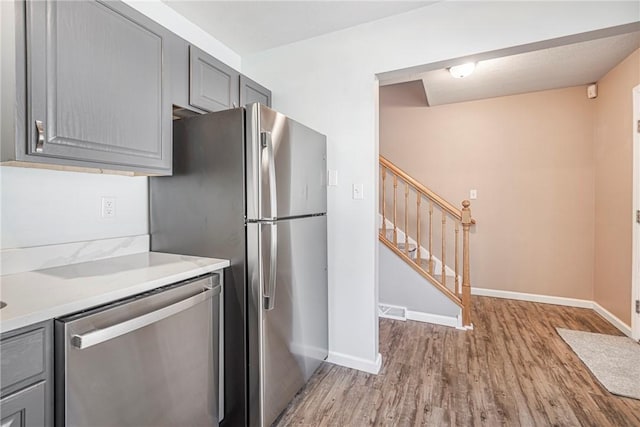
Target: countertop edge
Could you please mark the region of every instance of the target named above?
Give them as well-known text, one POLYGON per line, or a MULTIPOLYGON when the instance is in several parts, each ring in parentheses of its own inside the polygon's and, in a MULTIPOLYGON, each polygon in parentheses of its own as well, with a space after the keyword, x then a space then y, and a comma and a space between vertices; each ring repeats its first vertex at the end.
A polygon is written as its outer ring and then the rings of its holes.
POLYGON ((209 265, 194 268, 190 270, 168 275, 157 279, 109 292, 105 292, 94 296, 44 309, 37 312, 6 320, 0 321, 0 335, 24 327, 91 308, 105 304, 174 283, 178 282, 225 268, 231 265, 229 260, 221 260, 220 261, 209 265))

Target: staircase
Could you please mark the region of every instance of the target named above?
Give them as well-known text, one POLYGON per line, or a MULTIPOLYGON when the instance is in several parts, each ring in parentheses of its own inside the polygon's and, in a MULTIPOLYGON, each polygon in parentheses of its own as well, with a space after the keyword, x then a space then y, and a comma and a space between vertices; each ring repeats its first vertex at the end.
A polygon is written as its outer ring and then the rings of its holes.
POLYGON ((470 203, 467 199, 462 202, 462 209, 459 209, 417 181, 385 158, 380 155, 381 208, 381 227, 379 231, 379 240, 395 254, 424 278, 426 287, 431 285, 462 309, 462 326, 471 328, 470 274, 469 259, 469 229, 476 222, 471 218, 470 203), (401 192, 401 200, 397 200, 399 188, 401 192), (462 246, 460 242, 460 230, 462 230, 462 246), (462 260, 462 270, 458 267, 462 260), (433 227, 439 221, 440 226, 433 227))

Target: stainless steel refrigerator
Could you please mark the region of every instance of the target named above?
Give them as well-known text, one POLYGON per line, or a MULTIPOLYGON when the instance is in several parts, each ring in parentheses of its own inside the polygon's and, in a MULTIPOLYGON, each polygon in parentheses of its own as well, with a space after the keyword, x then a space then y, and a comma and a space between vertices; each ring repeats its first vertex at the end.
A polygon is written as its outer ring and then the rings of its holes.
POLYGON ((150 178, 150 221, 152 250, 231 259, 231 267, 224 273, 224 380, 223 426, 270 426, 328 354, 327 238, 326 225, 326 137, 259 103, 244 107, 174 121, 174 176, 150 178))

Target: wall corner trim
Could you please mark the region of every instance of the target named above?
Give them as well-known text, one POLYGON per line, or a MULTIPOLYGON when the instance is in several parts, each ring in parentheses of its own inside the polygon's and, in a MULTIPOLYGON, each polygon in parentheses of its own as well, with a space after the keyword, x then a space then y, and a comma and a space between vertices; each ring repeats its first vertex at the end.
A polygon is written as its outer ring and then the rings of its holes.
POLYGON ((378 352, 375 361, 370 361, 372 360, 357 357, 341 353, 330 351, 327 358, 327 362, 337 365, 366 372, 377 375, 380 371, 382 364, 382 356, 378 352))

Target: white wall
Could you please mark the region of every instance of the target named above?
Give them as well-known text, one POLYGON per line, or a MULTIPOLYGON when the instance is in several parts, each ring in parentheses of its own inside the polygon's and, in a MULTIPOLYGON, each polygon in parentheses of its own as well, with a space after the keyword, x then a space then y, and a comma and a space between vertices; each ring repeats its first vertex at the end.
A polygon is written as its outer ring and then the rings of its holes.
POLYGON ((148 214, 147 177, 133 177, 10 167, 2 166, 0 170, 0 249, 19 248, 128 236, 148 234, 148 214), (107 219, 101 217, 101 200, 103 196, 116 198, 116 217, 107 219))
POLYGON ((442 2, 406 13, 353 28, 284 46, 243 58, 242 72, 272 89, 275 108, 326 134, 328 138, 328 168, 339 170, 339 187, 329 187, 330 351, 374 362, 378 353, 376 259, 377 165, 377 94, 376 73, 394 70, 628 23, 638 20, 640 10, 637 2, 442 2), (363 183, 365 200, 352 200, 351 193, 353 183, 363 183))

